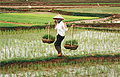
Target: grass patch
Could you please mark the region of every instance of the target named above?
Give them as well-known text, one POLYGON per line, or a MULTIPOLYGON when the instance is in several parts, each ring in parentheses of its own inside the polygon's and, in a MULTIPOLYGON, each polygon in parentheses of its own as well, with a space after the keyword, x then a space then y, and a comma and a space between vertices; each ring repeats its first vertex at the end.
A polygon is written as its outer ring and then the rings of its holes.
MULTIPOLYGON (((53 17, 57 15, 55 14, 56 15, 52 14, 54 15, 44 14, 37 14, 23 13, 2 13, 4 14, 0 14, 0 21, 6 21, 11 22, 24 23, 31 24, 44 26, 45 25, 50 21, 53 23, 51 24, 55 24, 53 22, 53 20, 54 22, 53 17)), ((95 19, 100 17, 93 17, 79 16, 75 16, 61 15, 66 19, 63 21, 74 21, 88 19, 95 19)), ((3 26, 7 24, 2 24, 3 26)))
POLYGON ((8 23, 4 23, 0 22, 0 27, 11 27, 20 26, 24 26, 26 25, 14 24, 8 23))

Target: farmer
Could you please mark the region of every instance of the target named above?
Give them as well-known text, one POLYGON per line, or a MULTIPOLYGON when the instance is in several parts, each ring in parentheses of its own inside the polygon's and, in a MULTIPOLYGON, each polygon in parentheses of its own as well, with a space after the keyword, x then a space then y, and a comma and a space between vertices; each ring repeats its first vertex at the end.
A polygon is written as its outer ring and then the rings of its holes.
POLYGON ((68 29, 65 22, 64 24, 63 22, 61 21, 65 19, 59 14, 52 19, 56 20, 54 21, 55 25, 55 29, 57 30, 57 39, 55 43, 54 42, 55 49, 56 49, 58 53, 58 57, 61 57, 62 55, 61 47, 61 43, 65 36, 65 31, 69 30, 68 29))

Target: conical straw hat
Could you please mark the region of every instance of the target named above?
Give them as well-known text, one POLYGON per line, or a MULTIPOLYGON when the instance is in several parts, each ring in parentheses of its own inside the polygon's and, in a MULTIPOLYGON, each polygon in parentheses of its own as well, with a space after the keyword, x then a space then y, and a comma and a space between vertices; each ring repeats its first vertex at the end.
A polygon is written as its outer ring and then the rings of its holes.
POLYGON ((59 13, 57 16, 53 17, 53 19, 58 19, 56 18, 60 19, 64 20, 64 19, 59 13))

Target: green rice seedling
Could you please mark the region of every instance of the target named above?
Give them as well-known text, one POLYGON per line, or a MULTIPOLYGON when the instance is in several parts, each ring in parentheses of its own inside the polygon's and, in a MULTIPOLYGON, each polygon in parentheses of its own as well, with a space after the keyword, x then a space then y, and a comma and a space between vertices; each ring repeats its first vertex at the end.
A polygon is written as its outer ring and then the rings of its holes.
POLYGON ((12 72, 10 72, 10 77, 12 77, 12 72))
POLYGON ((69 73, 66 68, 64 71, 65 74, 69 74, 69 73))
POLYGON ((34 70, 34 65, 32 63, 31 68, 31 70, 34 70))
POLYGON ((45 64, 47 69, 48 67, 49 69, 49 65, 47 64, 45 64))
MULTIPOLYGON (((49 68, 52 68, 53 66, 53 64, 51 62, 49 65, 49 68)), ((54 64, 55 64, 55 63, 54 62, 54 64)), ((56 68, 56 65, 55 66, 56 68)))
POLYGON ((27 77, 30 77, 29 70, 27 70, 27 77))
POLYGON ((34 70, 37 70, 37 65, 35 63, 34 68, 34 70))
POLYGON ((15 73, 17 77, 18 77, 19 71, 18 73, 18 69, 15 73))
POLYGON ((65 62, 62 64, 65 66, 68 64, 65 62))
POLYGON ((51 73, 50 77, 54 77, 54 75, 55 74, 51 73))
POLYGON ((27 69, 30 70, 30 64, 27 64, 27 69))
MULTIPOLYGON (((10 32, 6 31, 2 33, 5 35, 0 34, 0 41, 1 39, 0 46, 0 54, 1 52, 0 58, 1 56, 0 60, 4 60, 5 58, 5 56, 7 61, 7 59, 16 58, 23 58, 25 57, 29 59, 31 58, 41 57, 45 58, 44 57, 57 55, 57 53, 55 49, 53 44, 49 45, 43 44, 41 41, 41 39, 44 32, 45 34, 45 30, 43 29, 40 33, 36 33, 39 31, 35 30, 30 30, 12 31, 10 32), (26 52, 26 56, 24 56, 25 54, 25 50, 24 52, 25 47, 27 49, 26 52), (11 44, 10 46, 8 42, 11 42, 11 44), (30 54, 30 58, 27 55, 30 54), (38 39, 37 37, 38 34, 38 39), (8 40, 10 39, 11 41, 8 40), (3 51, 5 50, 6 52, 3 51), (10 55, 12 56, 7 56, 10 55), (8 53, 9 51, 9 55, 8 53), (7 38, 9 39, 6 39, 7 38), (40 48, 37 48, 38 47, 40 48), (48 52, 49 51, 51 52, 48 52), (5 55, 6 53, 6 56, 5 55)), ((63 52, 69 56, 73 56, 78 55, 80 56, 94 53, 100 54, 104 54, 117 53, 119 52, 119 36, 120 36, 118 32, 114 32, 98 31, 86 30, 80 29, 76 29, 74 35, 76 39, 77 41, 78 39, 78 45, 81 47, 74 51, 70 52, 68 51, 70 50, 66 50, 62 47, 63 52)), ((66 36, 64 40, 70 40, 70 32, 66 32, 66 36)), ((55 35, 55 30, 53 30, 52 34, 55 35)), ((63 41, 62 45, 63 47, 63 43, 66 41, 63 41)))
POLYGON ((16 68, 16 66, 11 67, 14 68, 12 70, 13 72, 18 71, 16 68))
POLYGON ((4 77, 5 77, 6 68, 4 66, 2 69, 2 72, 1 72, 3 76, 4 77))
POLYGON ((92 75, 91 74, 91 68, 89 66, 87 70, 88 70, 87 73, 88 71, 88 76, 92 75))
POLYGON ((38 70, 41 70, 42 69, 42 65, 40 64, 38 64, 38 70))
POLYGON ((41 72, 37 73, 40 75, 37 76, 41 77, 42 77, 42 76, 41 72))
MULTIPOLYGON (((53 35, 49 35, 49 39, 52 40, 56 39, 55 38, 53 35)), ((48 39, 48 34, 46 34, 41 38, 45 39, 48 39)))
POLYGON ((20 68, 22 68, 22 64, 20 64, 20 68))
POLYGON ((75 76, 78 77, 80 72, 78 70, 75 72, 75 76))
POLYGON ((27 48, 25 48, 25 58, 27 55, 26 56, 27 53, 27 48))
POLYGON ((23 77, 26 77, 25 71, 23 71, 22 75, 23 73, 23 77))
POLYGON ((6 49, 6 45, 5 48, 5 54, 4 52, 5 56, 5 59, 7 59, 7 55, 6 51, 7 53, 6 49))
POLYGON ((5 72, 3 72, 2 75, 2 77, 5 77, 5 72))
POLYGON ((76 40, 72 40, 73 41, 71 42, 71 40, 70 40, 69 40, 64 43, 66 44, 70 44, 71 45, 72 42, 72 44, 73 45, 78 45, 78 41, 76 40))
POLYGON ((32 53, 28 52, 28 58, 31 58, 31 54, 32 53))
POLYGON ((58 70, 57 73, 57 77, 62 77, 62 70, 58 70))
MULTIPOLYGON (((117 62, 114 64, 115 72, 120 72, 119 62, 118 64, 117 62)), ((119 74, 120 73, 116 74, 119 75, 119 74)))
POLYGON ((96 66, 93 70, 92 68, 92 74, 93 76, 97 76, 98 72, 97 74, 96 68, 96 66))

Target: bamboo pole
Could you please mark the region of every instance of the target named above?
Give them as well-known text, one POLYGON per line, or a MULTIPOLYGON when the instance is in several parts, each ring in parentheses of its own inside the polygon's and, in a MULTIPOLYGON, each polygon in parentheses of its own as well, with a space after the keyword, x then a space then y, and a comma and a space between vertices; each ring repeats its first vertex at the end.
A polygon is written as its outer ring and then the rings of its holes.
POLYGON ((71 29, 71 46, 72 46, 73 34, 73 30, 74 24, 72 24, 71 29))
POLYGON ((48 39, 49 41, 49 37, 50 31, 49 30, 50 22, 48 24, 48 39))

